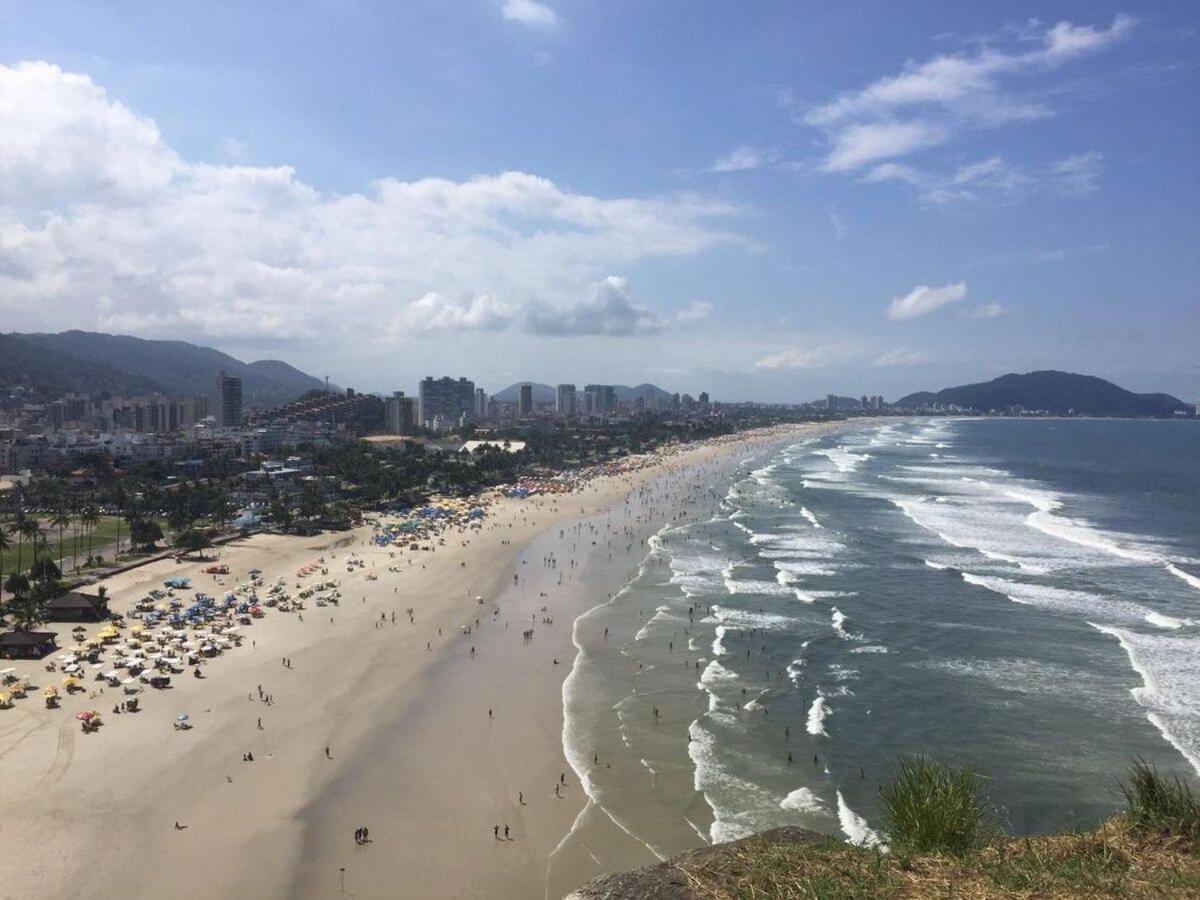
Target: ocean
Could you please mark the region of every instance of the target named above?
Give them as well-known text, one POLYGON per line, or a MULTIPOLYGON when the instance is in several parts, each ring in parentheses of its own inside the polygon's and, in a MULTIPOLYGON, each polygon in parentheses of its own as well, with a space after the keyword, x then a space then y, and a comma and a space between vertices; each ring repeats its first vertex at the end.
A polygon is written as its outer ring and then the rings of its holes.
POLYGON ((1003 828, 1016 835, 1095 825, 1121 807, 1118 779, 1135 758, 1193 779, 1200 774, 1200 428, 1187 421, 941 419, 872 424, 802 441, 742 463, 710 520, 660 530, 651 540, 638 573, 621 591, 574 622, 578 658, 564 686, 564 747, 592 802, 566 841, 589 847, 589 830, 602 829, 659 857, 779 825, 796 824, 868 844, 879 840, 879 787, 896 772, 900 756, 923 754, 980 772, 1003 828))

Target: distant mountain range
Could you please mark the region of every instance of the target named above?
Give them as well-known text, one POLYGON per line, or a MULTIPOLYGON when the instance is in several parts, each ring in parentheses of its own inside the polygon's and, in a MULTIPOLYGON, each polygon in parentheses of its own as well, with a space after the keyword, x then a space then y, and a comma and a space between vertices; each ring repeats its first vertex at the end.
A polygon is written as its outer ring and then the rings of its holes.
MULTIPOLYGON (((517 403, 519 399, 519 391, 522 385, 531 383, 533 390, 533 400, 535 405, 553 404, 556 399, 556 387, 544 384, 527 382, 518 382, 494 394, 493 398, 502 403, 517 403)), ((660 403, 669 402, 674 394, 649 383, 634 386, 614 385, 615 392, 619 402, 630 404, 640 396, 649 400, 652 396, 660 403)), ((582 402, 583 384, 576 384, 580 404, 582 402)))
POLYGON ((1172 416, 1178 411, 1186 411, 1191 408, 1178 398, 1162 393, 1136 394, 1098 377, 1049 370, 1020 374, 1008 374, 987 382, 948 388, 935 392, 917 392, 901 398, 890 406, 902 408, 916 408, 934 405, 952 405, 981 412, 1018 407, 1028 410, 1042 410, 1055 414, 1073 414, 1097 416, 1148 417, 1172 416))
POLYGON ((180 341, 153 340, 75 330, 58 333, 0 334, 0 386, 26 385, 45 395, 56 396, 71 391, 83 393, 141 394, 159 392, 175 395, 212 395, 217 374, 221 371, 242 377, 245 402, 250 406, 269 406, 293 400, 307 390, 324 387, 324 382, 276 359, 245 363, 218 350, 180 341))

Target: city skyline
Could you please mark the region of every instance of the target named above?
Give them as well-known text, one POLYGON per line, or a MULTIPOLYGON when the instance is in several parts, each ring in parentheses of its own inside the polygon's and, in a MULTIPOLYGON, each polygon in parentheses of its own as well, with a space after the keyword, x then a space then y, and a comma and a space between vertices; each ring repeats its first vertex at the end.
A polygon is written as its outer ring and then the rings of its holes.
POLYGON ((385 392, 471 359, 472 379, 498 387, 524 380, 533 365, 544 384, 590 379, 708 389, 722 399, 797 402, 835 393, 889 397, 1047 367, 1099 375, 1134 389, 1200 397, 1194 342, 1198 321, 1196 117, 1176 114, 1196 92, 1196 22, 1171 4, 1060 4, 993 9, 926 3, 905 16, 875 15, 883 7, 798 11, 790 4, 605 4, 479 1, 456 5, 302 4, 277 17, 224 4, 129 13, 75 4, 7 9, 0 55, 0 309, 7 331, 99 330, 210 344, 242 358, 276 357, 337 382, 385 392))

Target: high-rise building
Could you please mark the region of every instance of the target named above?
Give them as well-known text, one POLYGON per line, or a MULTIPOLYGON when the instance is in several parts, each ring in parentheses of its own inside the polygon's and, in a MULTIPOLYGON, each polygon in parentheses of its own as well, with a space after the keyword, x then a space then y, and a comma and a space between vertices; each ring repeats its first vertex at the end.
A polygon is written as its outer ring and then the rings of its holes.
POLYGON ((216 393, 219 405, 219 424, 223 427, 237 427, 242 423, 243 413, 243 383, 241 377, 233 376, 221 371, 217 377, 216 385, 217 389, 216 393))
POLYGON ((831 411, 836 409, 837 405, 837 399, 835 395, 829 393, 826 400, 826 408, 831 411))
POLYGON ((488 417, 488 396, 485 390, 478 387, 475 391, 475 415, 477 419, 483 419, 488 417))
POLYGON ((575 417, 577 410, 576 385, 565 383, 557 385, 556 392, 556 413, 561 417, 575 417))
POLYGON ((533 414, 533 388, 532 384, 526 383, 519 386, 518 416, 522 418, 527 418, 533 414))
POLYGON ((617 405, 615 387, 611 385, 590 384, 585 386, 585 409, 589 414, 598 415, 606 415, 616 411, 617 405))
POLYGON ((465 377, 456 379, 444 376, 438 379, 428 376, 419 383, 419 420, 423 426, 432 427, 435 419, 440 420, 444 427, 456 427, 462 421, 464 416, 469 419, 474 415, 475 403, 475 384, 465 377))
POLYGON ((710 395, 706 392, 701 392, 698 396, 698 402, 701 407, 707 409, 710 404, 710 395))
POLYGON ((410 435, 414 433, 416 422, 416 402, 415 398, 405 396, 403 392, 398 391, 386 400, 385 411, 385 418, 386 428, 389 434, 400 435, 410 435))

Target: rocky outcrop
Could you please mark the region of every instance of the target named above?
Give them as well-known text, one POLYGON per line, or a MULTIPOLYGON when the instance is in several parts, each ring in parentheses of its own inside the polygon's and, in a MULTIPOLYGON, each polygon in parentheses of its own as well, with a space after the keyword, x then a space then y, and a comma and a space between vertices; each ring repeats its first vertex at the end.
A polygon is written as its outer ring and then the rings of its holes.
MULTIPOLYGON (((699 895, 693 891, 687 873, 702 870, 710 872, 719 869, 722 858, 752 845, 759 848, 773 844, 822 844, 831 840, 829 836, 796 827, 788 826, 774 829, 733 842, 703 847, 677 856, 660 863, 629 872, 605 876, 592 880, 568 896, 567 900, 698 900, 699 895)), ((711 879, 706 879, 707 886, 711 888, 711 879)))

